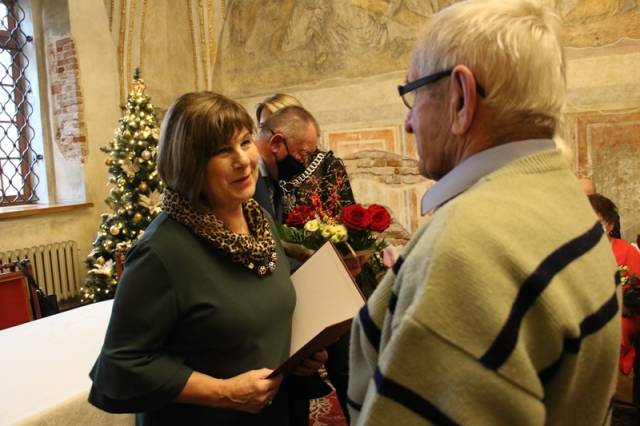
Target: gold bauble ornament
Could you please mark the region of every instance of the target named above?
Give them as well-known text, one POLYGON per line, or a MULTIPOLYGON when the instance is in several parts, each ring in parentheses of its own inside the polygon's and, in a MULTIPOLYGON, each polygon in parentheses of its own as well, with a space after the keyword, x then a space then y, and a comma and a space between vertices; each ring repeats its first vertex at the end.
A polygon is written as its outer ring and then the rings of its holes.
POLYGON ((147 129, 143 131, 141 135, 143 139, 148 139, 151 134, 150 130, 147 129))
MULTIPOLYGON (((125 130, 122 134, 122 136, 126 139, 130 139, 131 137, 132 136, 130 131, 129 130, 125 130)), ((115 145, 114 146, 115 148, 115 145)))
POLYGON ((133 220, 136 222, 140 222, 142 220, 143 216, 138 212, 137 211, 133 217, 133 220))
POLYGON ((141 153, 141 157, 145 160, 149 160, 150 159, 152 155, 150 151, 146 150, 145 150, 141 153))
POLYGON ((105 264, 105 259, 101 256, 97 258, 96 261, 97 264, 102 266, 103 265, 105 264))
POLYGON ((148 103, 145 108, 146 108, 146 110, 151 112, 152 110, 153 112, 153 106, 149 103, 148 103))
POLYGON ((105 159, 105 163, 107 166, 111 166, 113 164, 113 160, 110 156, 105 159))
POLYGON ((145 181, 141 181, 138 187, 138 189, 142 192, 146 192, 148 189, 148 185, 145 181))
POLYGON ((117 225, 113 225, 110 227, 110 231, 111 235, 115 236, 119 235, 121 230, 120 229, 117 225))
POLYGON ((117 184, 120 186, 124 186, 126 184, 126 180, 122 177, 118 177, 120 178, 117 178, 117 184))

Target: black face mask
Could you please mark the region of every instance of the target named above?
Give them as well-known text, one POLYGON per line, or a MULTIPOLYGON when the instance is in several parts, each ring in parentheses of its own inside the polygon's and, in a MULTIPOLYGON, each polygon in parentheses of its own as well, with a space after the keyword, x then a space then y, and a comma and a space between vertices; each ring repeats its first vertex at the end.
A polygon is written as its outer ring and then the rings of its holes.
POLYGON ((281 160, 277 160, 278 175, 278 179, 281 180, 288 181, 292 179, 296 176, 304 172, 305 168, 304 164, 295 159, 288 151, 288 147, 285 142, 288 152, 286 157, 281 160))

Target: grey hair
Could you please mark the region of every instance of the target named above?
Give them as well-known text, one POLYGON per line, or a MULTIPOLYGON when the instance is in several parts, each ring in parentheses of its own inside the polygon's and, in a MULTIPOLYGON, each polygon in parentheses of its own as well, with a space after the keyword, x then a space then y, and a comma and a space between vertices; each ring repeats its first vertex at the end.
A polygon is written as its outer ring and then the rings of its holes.
POLYGON ((432 16, 419 37, 412 56, 412 69, 419 73, 416 78, 453 67, 459 64, 467 66, 487 92, 486 102, 496 111, 496 126, 507 126, 526 122, 555 131, 561 118, 566 96, 566 61, 562 43, 562 22, 557 14, 537 0, 467 0, 453 5, 432 16))
POLYGON ((318 123, 311 113, 302 107, 294 105, 291 105, 278 110, 265 121, 260 131, 260 136, 265 136, 268 131, 278 132, 283 134, 287 138, 293 142, 296 143, 302 139, 309 125, 312 124, 316 130, 317 137, 320 137, 320 129, 318 123))

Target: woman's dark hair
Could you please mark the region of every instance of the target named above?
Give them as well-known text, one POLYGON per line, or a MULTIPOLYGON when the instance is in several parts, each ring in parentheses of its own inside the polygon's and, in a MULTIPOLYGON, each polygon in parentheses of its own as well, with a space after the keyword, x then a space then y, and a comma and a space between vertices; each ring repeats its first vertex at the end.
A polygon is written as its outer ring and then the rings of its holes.
POLYGON ((605 222, 613 224, 613 228, 609 233, 610 236, 614 238, 621 238, 620 227, 620 218, 617 207, 609 198, 597 193, 588 196, 590 202, 595 212, 602 217, 605 222))
POLYGON ((157 161, 158 173, 168 187, 182 195, 196 208, 200 209, 208 205, 203 195, 206 183, 206 167, 210 158, 220 147, 229 142, 238 131, 246 130, 252 133, 254 128, 252 118, 240 104, 219 94, 205 91, 188 93, 181 96, 170 106, 164 118, 160 135, 157 161))

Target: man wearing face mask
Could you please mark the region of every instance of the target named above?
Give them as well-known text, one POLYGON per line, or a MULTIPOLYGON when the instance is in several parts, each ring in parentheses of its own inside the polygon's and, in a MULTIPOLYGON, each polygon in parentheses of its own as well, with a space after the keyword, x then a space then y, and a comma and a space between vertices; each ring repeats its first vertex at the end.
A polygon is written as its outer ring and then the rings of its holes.
POLYGON ((306 110, 299 106, 291 105, 278 110, 262 123, 256 141, 263 163, 263 171, 271 180, 272 199, 276 220, 284 222, 289 211, 297 205, 311 204, 312 196, 317 195, 325 206, 336 197, 340 208, 355 202, 348 177, 343 162, 330 151, 326 152, 318 150, 317 145, 319 134, 319 127, 314 117, 306 110))
MULTIPOLYGON (((330 200, 335 200, 337 194, 338 210, 355 202, 348 176, 342 160, 334 156, 330 150, 326 152, 318 150, 319 127, 314 117, 301 106, 291 105, 276 111, 261 124, 256 143, 262 159, 261 169, 262 179, 258 184, 255 198, 268 211, 270 206, 277 222, 284 223, 288 213, 295 205, 311 204, 312 197, 318 196, 323 206, 331 205, 330 200), (269 197, 264 197, 264 192, 270 192, 269 197), (268 202, 260 200, 268 198, 268 202)), ((345 416, 348 420, 347 400, 349 335, 345 335, 337 342, 327 348, 329 358, 325 366, 336 393, 345 416)))

